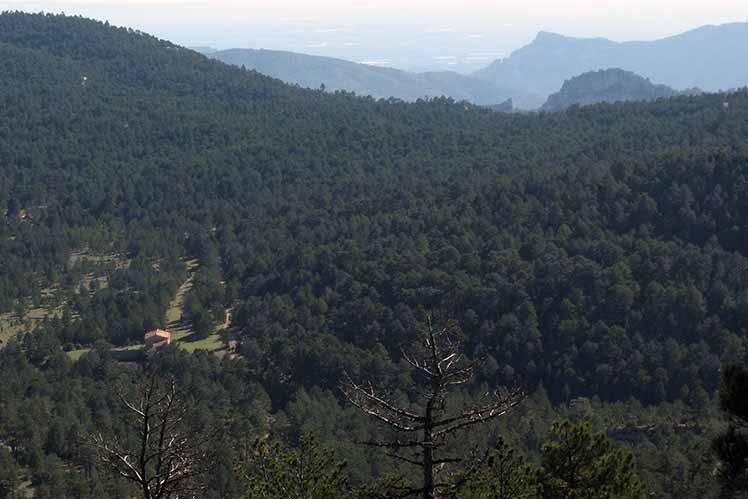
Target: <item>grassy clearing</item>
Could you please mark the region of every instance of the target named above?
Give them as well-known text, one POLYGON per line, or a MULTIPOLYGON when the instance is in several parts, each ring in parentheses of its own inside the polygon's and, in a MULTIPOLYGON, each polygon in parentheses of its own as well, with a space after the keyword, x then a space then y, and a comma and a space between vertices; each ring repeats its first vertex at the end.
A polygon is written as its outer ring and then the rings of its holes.
POLYGON ((68 357, 74 362, 77 362, 82 356, 91 351, 91 349, 87 348, 86 349, 82 349, 70 351, 67 352, 68 357))
POLYGON ((216 352, 223 350, 225 345, 222 339, 222 332, 226 328, 226 324, 217 327, 213 334, 203 339, 197 339, 190 323, 182 320, 186 296, 192 287, 193 275, 199 266, 199 262, 193 259, 186 262, 189 273, 189 278, 179 288, 166 313, 166 329, 172 333, 172 341, 188 352, 193 352, 199 350, 204 350, 216 352))
POLYGON ((176 337, 174 341, 178 344, 179 347, 189 352, 193 352, 199 350, 204 350, 216 352, 224 349, 225 347, 221 332, 218 332, 203 339, 199 339, 194 338, 194 334, 190 334, 185 336, 176 337))
MULTIPOLYGON (((227 318, 224 324, 217 326, 213 334, 203 339, 197 339, 190 323, 182 320, 185 298, 192 286, 193 273, 199 266, 199 262, 195 260, 186 261, 189 273, 187 280, 179 287, 166 313, 166 330, 172 333, 172 343, 188 352, 194 352, 198 350, 205 350, 221 355, 226 354, 226 345, 224 341, 224 331, 230 326, 230 309, 227 313, 227 318)), ((138 344, 127 347, 118 348, 111 350, 116 357, 129 358, 128 355, 143 350, 143 345, 138 344)), ((74 361, 78 360, 91 349, 81 349, 68 352, 68 356, 74 361)))
MULTIPOLYGON (((227 352, 226 345, 223 338, 222 330, 203 339, 195 339, 193 333, 179 335, 173 336, 173 344, 190 353, 200 350, 211 352, 219 356, 224 356, 227 352)), ((126 347, 115 348, 110 350, 115 358, 120 360, 133 359, 132 355, 142 351, 144 345, 133 345, 126 347)), ((91 351, 90 347, 73 351, 66 352, 68 356, 73 362, 77 362, 82 356, 91 351)))
MULTIPOLYGON (((224 324, 217 326, 213 334, 203 339, 197 339, 190 323, 182 320, 186 296, 192 287, 194 272, 200 267, 197 259, 185 261, 188 271, 188 278, 178 289, 166 313, 166 329, 172 333, 172 342, 190 353, 199 350, 206 350, 222 355, 227 351, 223 334, 230 324, 230 310, 224 324)), ((114 254, 103 255, 93 254, 86 249, 71 254, 68 263, 69 269, 80 265, 93 266, 94 270, 82 275, 82 283, 89 287, 93 281, 97 281, 100 290, 108 286, 110 272, 114 269, 126 268, 130 262, 124 257, 114 254)), ((20 321, 11 314, 0 315, 0 340, 6 341, 10 337, 31 327, 46 317, 61 314, 61 308, 41 308, 27 311, 25 321, 20 321)), ((144 349, 142 343, 130 346, 113 349, 111 353, 126 360, 144 349)), ((92 349, 84 348, 67 352, 72 361, 77 361, 92 349)), ((45 290, 45 296, 54 296, 56 289, 45 290)))
POLYGON ((182 320, 182 318, 186 296, 192 287, 193 277, 194 272, 199 267, 199 263, 196 259, 185 261, 188 271, 188 278, 178 289, 166 313, 166 328, 175 336, 179 335, 184 336, 194 333, 190 324, 182 320))
POLYGON ((186 262, 189 274, 188 278, 179 288, 166 313, 166 329, 172 333, 172 340, 185 350, 191 352, 198 350, 219 351, 225 348, 221 333, 225 329, 225 325, 218 327, 214 333, 206 338, 202 339, 196 339, 194 330, 189 322, 182 320, 186 296, 192 287, 193 275, 199 266, 199 262, 194 259, 186 262))

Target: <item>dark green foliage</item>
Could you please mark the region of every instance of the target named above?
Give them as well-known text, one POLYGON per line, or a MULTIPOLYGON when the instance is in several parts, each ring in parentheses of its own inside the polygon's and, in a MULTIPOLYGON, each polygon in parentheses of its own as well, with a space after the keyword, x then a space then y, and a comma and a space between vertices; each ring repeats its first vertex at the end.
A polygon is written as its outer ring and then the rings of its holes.
POLYGON ((524 458, 516 450, 509 447, 505 441, 501 440, 490 453, 484 465, 479 468, 469 480, 463 490, 459 493, 458 498, 465 499, 535 499, 539 497, 540 489, 538 478, 538 471, 536 467, 525 462, 524 458))
POLYGON ((646 496, 643 482, 638 476, 632 454, 615 445, 605 434, 593 431, 589 423, 574 424, 565 420, 553 424, 549 439, 540 447, 540 464, 526 463, 523 457, 501 440, 486 460, 470 478, 460 495, 462 499, 642 499, 646 496))
POLYGON ((5 448, 0 448, 0 498, 7 499, 5 498, 12 499, 18 486, 19 473, 19 469, 9 450, 5 448))
POLYGON ((555 423, 551 432, 553 438, 543 446, 541 463, 542 469, 541 486, 542 490, 541 497, 549 499, 645 499, 644 485, 637 476, 633 457, 630 453, 615 447, 612 441, 603 433, 595 433, 588 423, 576 425, 567 421, 555 423))
POLYGON ((204 240, 199 242, 193 252, 201 263, 200 267, 193 277, 192 287, 185 301, 185 318, 192 323, 197 339, 201 339, 209 336, 217 324, 225 322, 225 312, 226 292, 221 281, 221 272, 219 264, 219 254, 215 244, 209 240, 204 240))
MULTIPOLYGON (((110 479, 96 467, 96 456, 84 437, 96 431, 119 437, 127 443, 134 433, 118 395, 121 380, 130 380, 141 371, 134 366, 113 361, 105 349, 97 349, 85 355, 74 366, 65 356, 37 365, 32 364, 19 345, 12 343, 0 352, 0 374, 4 381, 0 386, 0 442, 8 445, 15 463, 32 471, 33 484, 49 498, 72 497, 90 498, 111 497, 132 497, 132 490, 126 483, 110 479), (70 490, 82 488, 84 492, 74 496, 70 490)), ((189 424, 194 427, 221 426, 226 432, 211 445, 215 454, 210 473, 210 490, 201 496, 212 499, 230 497, 235 484, 231 465, 237 456, 234 443, 250 431, 261 431, 266 412, 258 403, 265 396, 241 362, 217 359, 204 354, 188 355, 175 350, 170 350, 149 361, 162 373, 175 373, 191 407, 189 424)), ((0 447, 0 456, 6 457, 0 447)))
POLYGON ((723 411, 728 415, 730 423, 728 428, 714 439, 712 447, 719 460, 717 474, 723 485, 723 496, 728 498, 734 495, 748 493, 748 370, 742 366, 733 365, 725 368, 722 374, 722 381, 719 393, 720 405, 723 411))
POLYGON ((337 461, 332 450, 321 448, 315 436, 307 435, 301 438, 296 449, 286 449, 278 444, 270 444, 264 439, 258 440, 250 451, 246 460, 241 466, 246 488, 241 497, 248 499, 339 499, 345 497, 347 486, 347 479, 344 472, 345 462, 337 461))
POLYGON ((722 371, 722 379, 719 391, 720 408, 733 418, 737 419, 738 423, 743 426, 748 426, 748 369, 742 366, 734 365, 724 367, 722 371))

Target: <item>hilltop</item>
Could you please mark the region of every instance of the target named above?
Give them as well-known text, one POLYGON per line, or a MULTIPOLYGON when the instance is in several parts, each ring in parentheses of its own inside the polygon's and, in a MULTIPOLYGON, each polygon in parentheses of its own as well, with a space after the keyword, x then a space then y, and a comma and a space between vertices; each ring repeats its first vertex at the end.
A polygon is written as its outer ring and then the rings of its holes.
POLYGON ((658 85, 632 72, 616 69, 606 69, 582 74, 566 81, 560 91, 551 95, 541 109, 548 112, 562 111, 574 105, 587 105, 605 102, 644 101, 670 97, 677 95, 676 91, 664 85, 658 85))

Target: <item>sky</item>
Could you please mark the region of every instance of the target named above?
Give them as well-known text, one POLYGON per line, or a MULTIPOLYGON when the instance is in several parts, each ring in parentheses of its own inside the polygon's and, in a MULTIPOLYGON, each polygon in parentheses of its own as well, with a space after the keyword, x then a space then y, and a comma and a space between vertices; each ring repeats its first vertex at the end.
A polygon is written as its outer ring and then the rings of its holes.
POLYGON ((218 48, 260 48, 296 51, 412 70, 449 69, 464 72, 474 71, 528 43, 542 30, 580 37, 603 37, 619 41, 659 39, 707 24, 748 21, 748 0, 464 0, 442 1, 412 0, 63 0, 0 0, 0 10, 62 12, 108 21, 115 25, 132 27, 185 46, 208 46, 218 48))

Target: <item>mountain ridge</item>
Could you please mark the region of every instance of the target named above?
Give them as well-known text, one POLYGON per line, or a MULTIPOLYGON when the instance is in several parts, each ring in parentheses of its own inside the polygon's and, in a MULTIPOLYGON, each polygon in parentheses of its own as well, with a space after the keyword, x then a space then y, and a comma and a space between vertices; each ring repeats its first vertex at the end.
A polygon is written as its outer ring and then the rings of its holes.
POLYGON ((516 50, 508 57, 497 61, 471 75, 475 77, 502 84, 512 97, 533 96, 544 98, 557 91, 567 79, 587 72, 610 68, 621 68, 679 90, 697 87, 712 92, 748 86, 748 67, 742 62, 748 58, 748 21, 718 25, 708 25, 658 40, 617 42, 604 38, 577 38, 546 31, 540 31, 532 42, 516 50))
POLYGON ((374 66, 335 58, 303 54, 289 51, 258 49, 229 49, 205 53, 209 57, 231 65, 241 66, 278 79, 307 88, 318 89, 323 85, 327 91, 344 91, 377 98, 398 98, 409 102, 422 98, 445 96, 481 105, 493 105, 503 103, 507 98, 498 85, 476 78, 449 71, 413 73, 393 68, 374 66))

